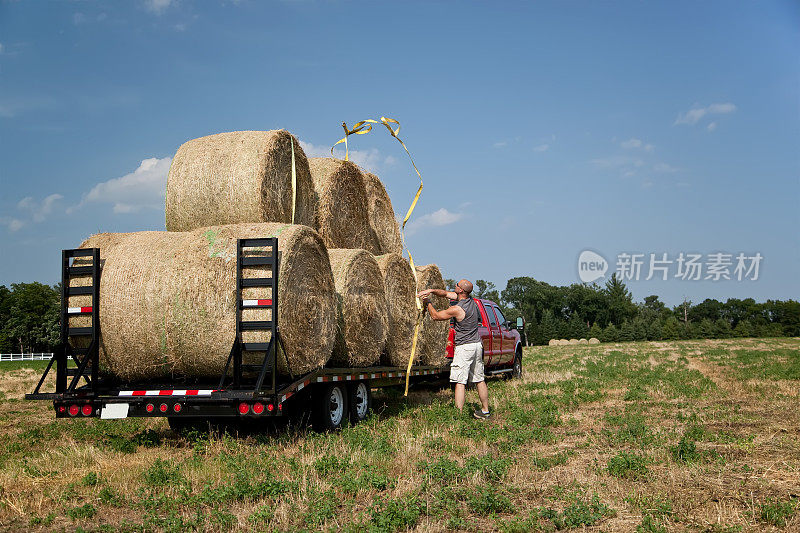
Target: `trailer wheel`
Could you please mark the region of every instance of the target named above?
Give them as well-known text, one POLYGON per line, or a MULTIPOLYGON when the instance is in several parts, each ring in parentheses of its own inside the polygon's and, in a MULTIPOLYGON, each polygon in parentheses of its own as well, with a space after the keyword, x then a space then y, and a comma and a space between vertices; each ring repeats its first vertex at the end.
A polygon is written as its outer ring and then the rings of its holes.
POLYGON ((358 382, 349 388, 350 421, 353 424, 363 421, 368 415, 371 408, 372 398, 370 389, 365 382, 358 382))
POLYGON ((342 386, 338 384, 331 384, 321 389, 320 393, 316 395, 315 399, 313 423, 314 428, 318 431, 329 431, 341 428, 345 420, 348 410, 347 400, 348 396, 342 386))

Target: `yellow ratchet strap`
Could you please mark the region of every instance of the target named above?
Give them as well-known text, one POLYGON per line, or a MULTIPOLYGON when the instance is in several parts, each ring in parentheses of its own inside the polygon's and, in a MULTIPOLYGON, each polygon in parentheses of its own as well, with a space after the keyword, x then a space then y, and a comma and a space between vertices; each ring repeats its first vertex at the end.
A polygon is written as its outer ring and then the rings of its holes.
POLYGON ((342 122, 342 126, 345 132, 345 136, 334 144, 331 148, 331 155, 333 155, 334 148, 339 144, 344 142, 346 151, 344 160, 349 161, 349 151, 347 141, 347 137, 354 134, 357 135, 363 135, 369 133, 372 128, 371 124, 376 124, 379 122, 371 119, 367 119, 358 122, 354 125, 352 130, 348 128, 345 122, 342 122))

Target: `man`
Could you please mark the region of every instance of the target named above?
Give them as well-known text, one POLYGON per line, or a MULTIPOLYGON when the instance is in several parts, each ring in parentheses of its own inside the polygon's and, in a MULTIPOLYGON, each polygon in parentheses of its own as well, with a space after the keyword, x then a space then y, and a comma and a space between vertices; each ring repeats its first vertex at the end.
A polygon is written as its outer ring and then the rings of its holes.
POLYGON ((481 322, 480 313, 477 304, 471 296, 473 285, 467 279, 462 279, 456 285, 454 292, 438 289, 427 289, 419 292, 418 297, 422 299, 423 307, 428 310, 432 319, 441 321, 455 319, 454 355, 450 372, 450 382, 455 384, 455 405, 461 411, 465 403, 466 383, 475 382, 482 408, 474 410, 473 417, 483 420, 490 418, 488 399, 488 389, 484 379, 483 351, 481 340, 478 334, 478 328, 481 322), (428 301, 431 294, 457 301, 447 309, 439 311, 428 301))

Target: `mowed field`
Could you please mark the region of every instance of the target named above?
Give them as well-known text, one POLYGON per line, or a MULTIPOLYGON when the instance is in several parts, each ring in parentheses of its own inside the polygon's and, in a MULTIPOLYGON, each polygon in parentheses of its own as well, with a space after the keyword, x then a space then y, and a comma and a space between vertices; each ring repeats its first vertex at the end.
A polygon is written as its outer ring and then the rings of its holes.
POLYGON ((50 404, 20 399, 35 386, 42 364, 0 364, 0 527, 5 530, 128 531, 256 530, 263 531, 556 531, 800 531, 800 340, 783 338, 605 344, 593 346, 534 347, 525 350, 523 380, 489 382, 493 419, 484 423, 455 412, 449 389, 419 389, 406 398, 394 390, 375 395, 375 415, 363 424, 330 434, 317 434, 298 423, 267 432, 175 435, 162 420, 55 420, 50 404))

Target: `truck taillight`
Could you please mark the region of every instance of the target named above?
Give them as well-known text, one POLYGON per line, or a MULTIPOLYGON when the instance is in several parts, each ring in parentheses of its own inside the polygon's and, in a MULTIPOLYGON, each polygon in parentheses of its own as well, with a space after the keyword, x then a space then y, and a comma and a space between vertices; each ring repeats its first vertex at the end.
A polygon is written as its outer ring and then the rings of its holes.
POLYGON ((173 408, 174 412, 179 413, 182 409, 182 407, 180 403, 177 403, 173 405, 173 408))
POLYGON ((268 404, 267 408, 269 412, 272 412, 274 409, 274 405, 272 404, 268 404))
POLYGON ((80 408, 77 404, 72 404, 71 406, 70 404, 68 411, 70 416, 77 416, 80 412, 80 408))
POLYGON ((166 403, 162 403, 159 407, 159 410, 163 413, 167 412, 168 408, 168 406, 166 403))
POLYGON ((81 409, 82 414, 85 416, 91 416, 93 412, 93 406, 89 404, 85 404, 81 409))
POLYGON ((148 413, 152 413, 153 412, 155 408, 154 404, 150 403, 147 403, 145 408, 148 413))
POLYGON ((254 414, 259 414, 263 413, 264 409, 264 404, 260 402, 257 402, 253 404, 252 409, 254 414))
POLYGON ((250 409, 250 406, 246 403, 242 402, 244 403, 240 403, 238 409, 240 414, 244 415, 248 413, 250 409))

